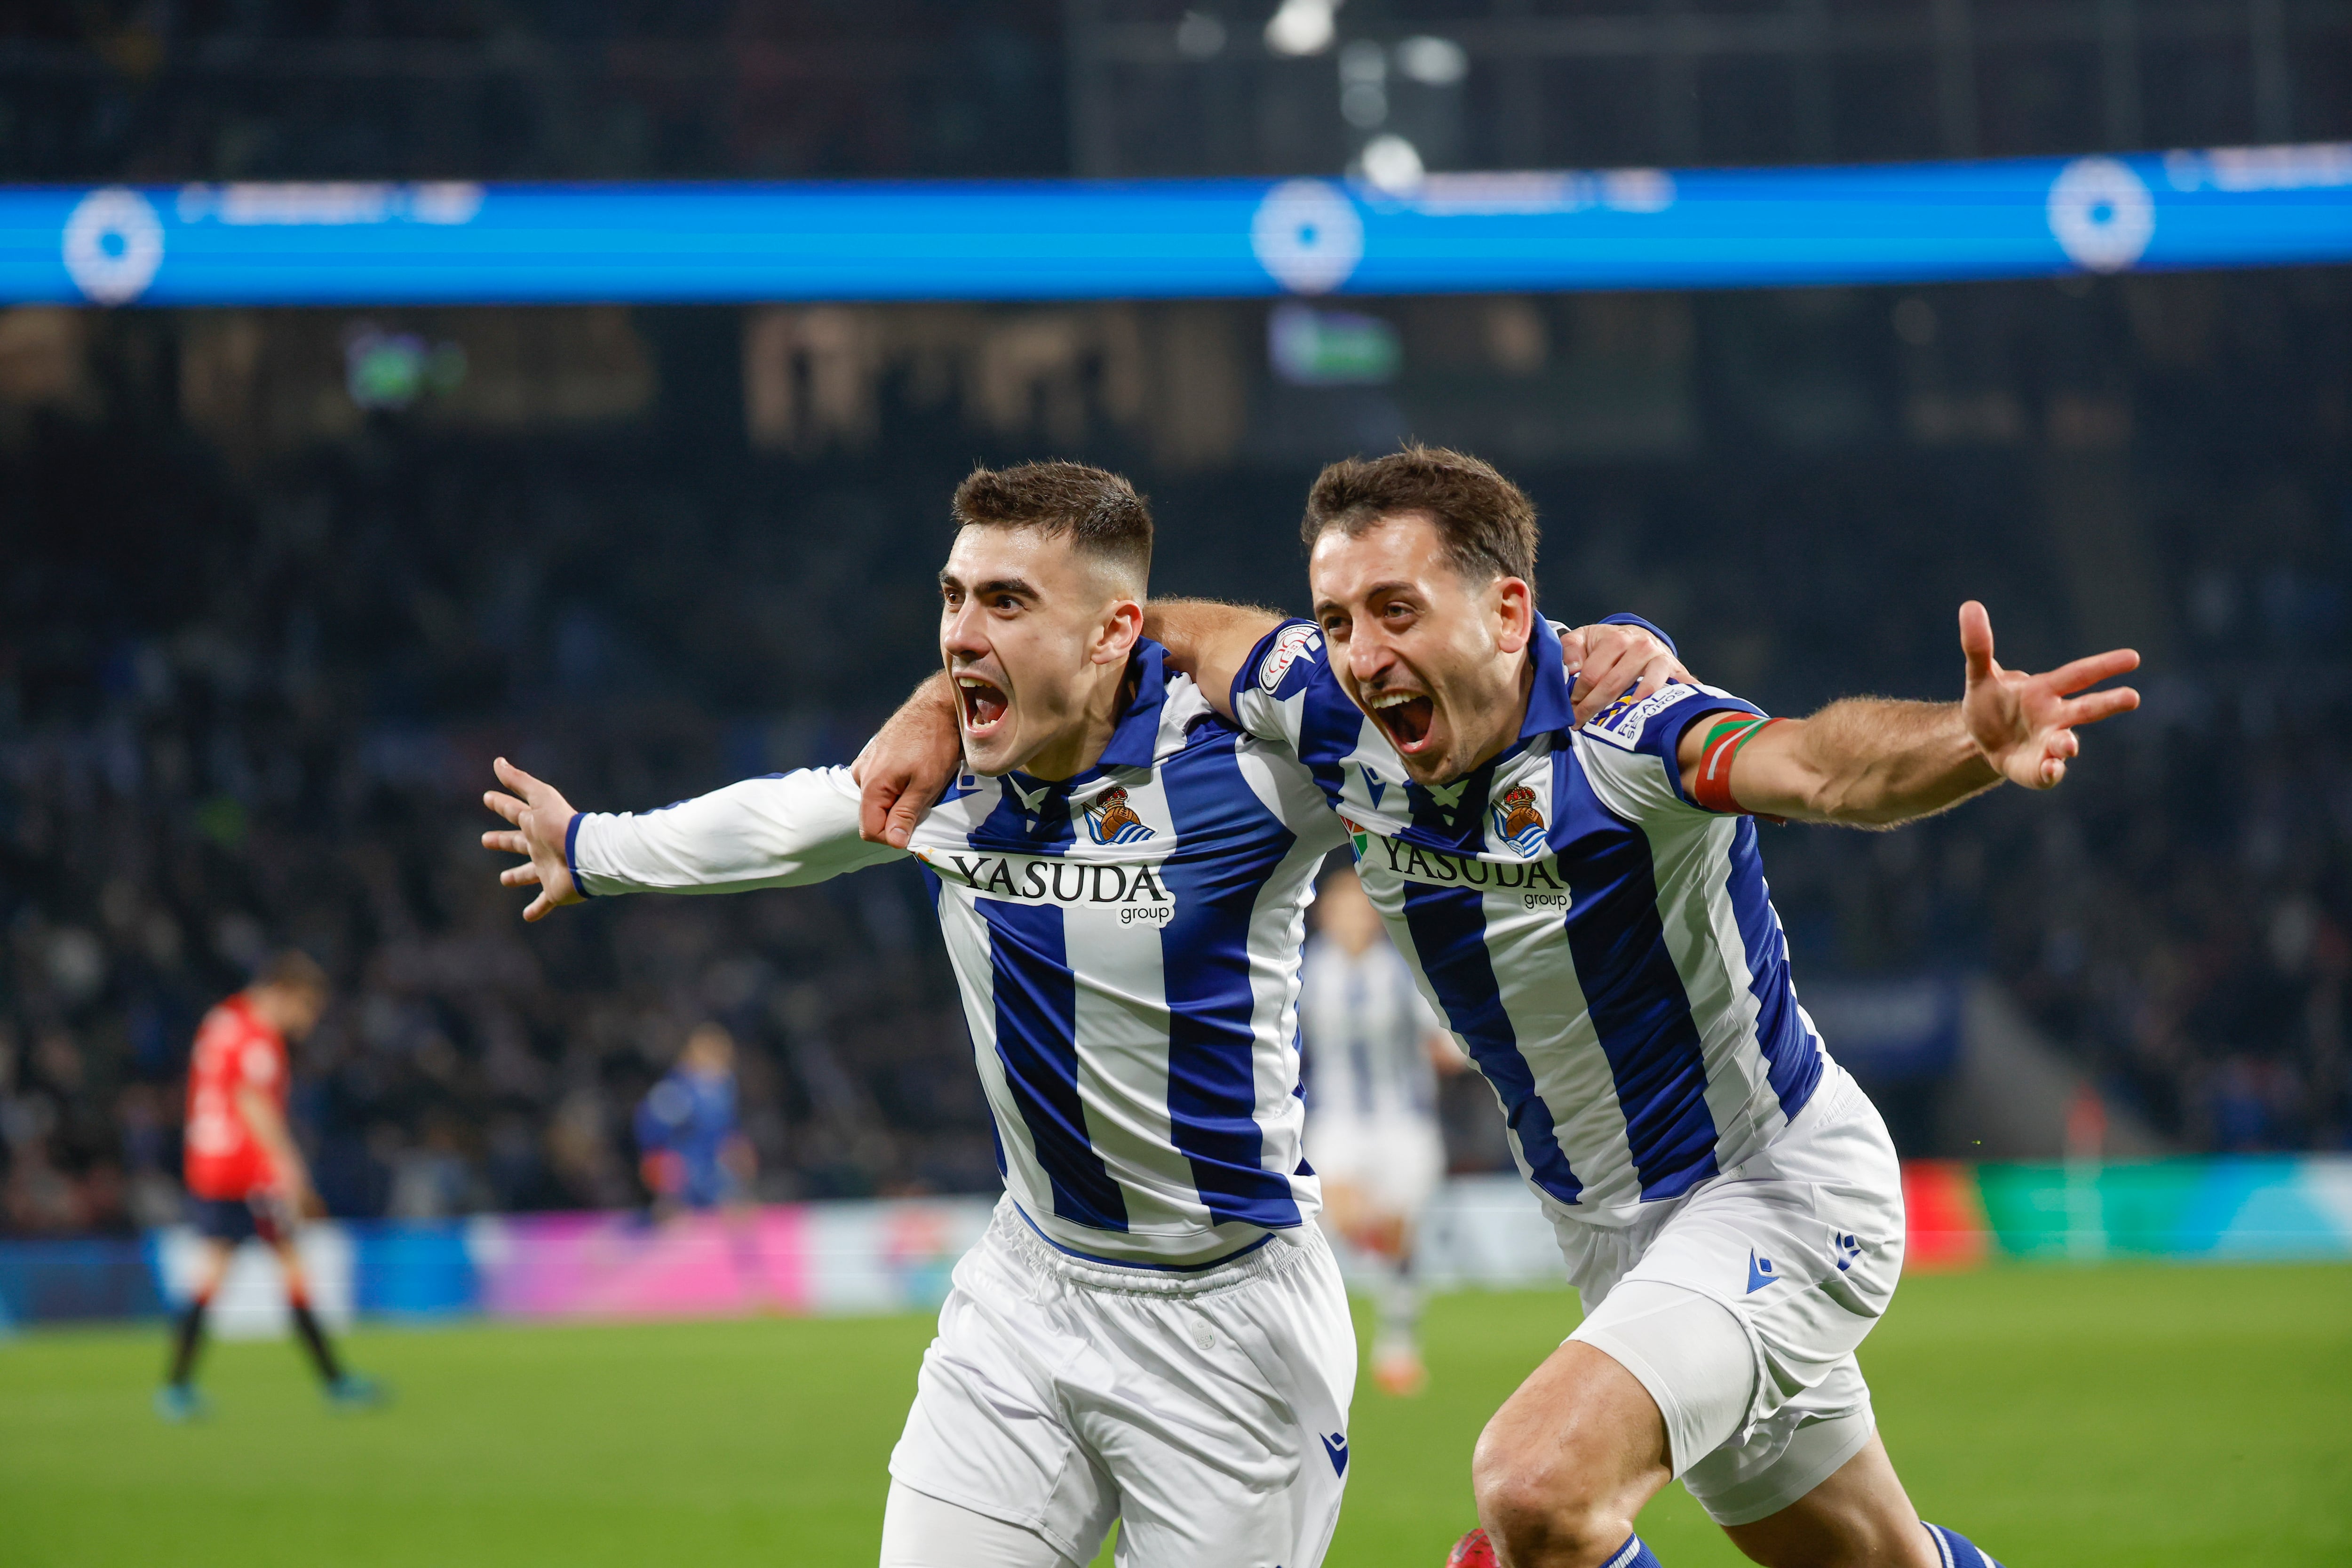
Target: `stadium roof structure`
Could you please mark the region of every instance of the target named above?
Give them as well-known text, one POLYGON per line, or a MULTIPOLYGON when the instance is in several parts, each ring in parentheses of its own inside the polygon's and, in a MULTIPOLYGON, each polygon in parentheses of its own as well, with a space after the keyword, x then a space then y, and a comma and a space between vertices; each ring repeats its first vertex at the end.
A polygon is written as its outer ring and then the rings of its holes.
POLYGON ((1435 174, 1397 189, 1320 177, 1283 180, 562 184, 256 183, 155 187, 0 187, 0 302, 170 306, 1205 298, 1864 284, 2352 261, 2352 142, 2045 159, 1778 169, 1435 174))

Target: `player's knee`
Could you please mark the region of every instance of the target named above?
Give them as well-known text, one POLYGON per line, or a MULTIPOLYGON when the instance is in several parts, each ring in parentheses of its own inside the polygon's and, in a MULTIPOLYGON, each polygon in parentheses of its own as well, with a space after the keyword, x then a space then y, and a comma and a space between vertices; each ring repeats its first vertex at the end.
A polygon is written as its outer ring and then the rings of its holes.
POLYGON ((1593 1568, 1622 1543, 1631 1527, 1607 1489, 1597 1484, 1597 1468, 1579 1462, 1571 1448, 1507 1441, 1489 1427, 1474 1455, 1474 1489, 1478 1516, 1508 1568, 1593 1568))

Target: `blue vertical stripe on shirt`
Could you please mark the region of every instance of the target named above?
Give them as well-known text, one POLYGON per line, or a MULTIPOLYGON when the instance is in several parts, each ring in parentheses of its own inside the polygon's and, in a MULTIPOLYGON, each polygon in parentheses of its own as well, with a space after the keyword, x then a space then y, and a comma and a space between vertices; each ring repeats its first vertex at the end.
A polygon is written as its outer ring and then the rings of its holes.
POLYGON ((1706 1100, 1707 1078, 1702 1041, 1679 973, 1665 942, 1647 835, 1606 808, 1592 790, 1570 749, 1554 753, 1552 845, 1568 848, 1558 860, 1559 874, 1571 891, 1565 931, 1591 1022, 1610 1065, 1625 1125, 1629 1152, 1645 1202, 1675 1196, 1716 1173, 1717 1131, 1706 1100))
POLYGON ((1118 1232, 1129 1228, 1123 1194, 1091 1144, 1077 1084, 1075 984, 1068 966, 1062 909, 1053 905, 1031 906, 981 898, 974 901, 990 931, 997 1052, 1007 1083, 1031 1137, 1037 1161, 1052 1185, 1055 1215, 1076 1223, 1118 1232))
POLYGON ((1519 1050, 1514 1027, 1504 1007, 1486 942, 1484 895, 1475 888, 1446 888, 1409 881, 1403 885, 1406 920, 1422 968, 1454 1031, 1500 1096, 1507 1122, 1536 1184, 1562 1205, 1576 1204, 1582 1187, 1557 1138, 1550 1108, 1537 1091, 1531 1068, 1519 1050))
POLYGON ((1738 823, 1729 856, 1728 891, 1750 974, 1749 988, 1758 1002, 1757 1036, 1768 1063, 1768 1079, 1786 1118, 1793 1120, 1809 1101, 1821 1078, 1822 1054, 1800 1014, 1790 976, 1783 932, 1770 902, 1753 818, 1744 817, 1738 823))
POLYGON ((1259 894, 1297 840, 1266 809, 1241 773, 1231 732, 1187 751, 1160 770, 1160 782, 1178 843, 1162 873, 1177 913, 1161 931, 1164 994, 1170 1011, 1168 1107, 1173 1142, 1190 1162, 1197 1191, 1215 1224, 1237 1220, 1271 1227, 1297 1226, 1302 1220, 1287 1173, 1263 1168, 1264 1139, 1257 1119, 1255 1006, 1249 952, 1250 929, 1259 894), (1190 847, 1214 844, 1214 853, 1190 847))

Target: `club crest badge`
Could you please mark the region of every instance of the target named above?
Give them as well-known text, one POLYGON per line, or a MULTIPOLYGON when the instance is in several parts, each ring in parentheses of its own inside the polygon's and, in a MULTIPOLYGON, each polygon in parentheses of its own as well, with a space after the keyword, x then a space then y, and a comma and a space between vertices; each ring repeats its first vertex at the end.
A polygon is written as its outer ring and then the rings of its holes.
POLYGON ((1546 848, 1546 822, 1533 788, 1522 785, 1507 791, 1490 808, 1496 835, 1525 857, 1535 858, 1546 848))
POLYGON ((1113 787, 1087 807, 1086 817, 1089 835, 1096 845, 1123 845, 1139 842, 1153 837, 1153 830, 1144 824, 1129 803, 1127 790, 1123 787, 1113 787))

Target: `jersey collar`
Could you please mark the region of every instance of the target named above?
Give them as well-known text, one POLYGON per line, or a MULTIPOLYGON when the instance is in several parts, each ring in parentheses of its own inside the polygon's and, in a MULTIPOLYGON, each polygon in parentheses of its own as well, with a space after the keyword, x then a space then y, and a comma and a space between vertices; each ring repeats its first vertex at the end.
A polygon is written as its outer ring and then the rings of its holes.
POLYGON ((1534 668, 1526 716, 1518 737, 1522 742, 1541 734, 1570 731, 1575 727, 1571 698, 1574 678, 1565 672, 1563 653, 1559 630, 1538 612, 1528 648, 1534 668))
POLYGON ((1041 799, 1044 795, 1079 787, 1114 768, 1150 768, 1155 759, 1160 718, 1167 694, 1166 649, 1155 641, 1139 639, 1131 653, 1128 671, 1135 681, 1135 694, 1117 720, 1113 733, 1095 765, 1065 781, 1042 781, 1017 770, 1005 775, 1024 802, 1041 799))

